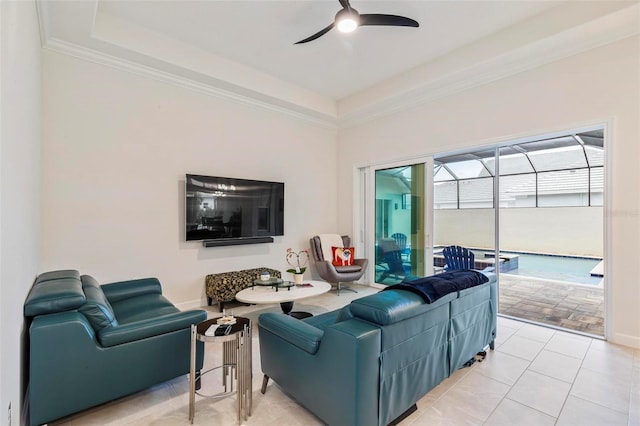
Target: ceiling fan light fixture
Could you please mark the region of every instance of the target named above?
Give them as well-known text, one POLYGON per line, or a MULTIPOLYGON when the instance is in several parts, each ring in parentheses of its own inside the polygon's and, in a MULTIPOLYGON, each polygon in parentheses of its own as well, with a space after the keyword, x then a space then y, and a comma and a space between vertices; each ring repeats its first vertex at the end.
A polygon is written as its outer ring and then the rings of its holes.
POLYGON ((349 33, 354 31, 359 25, 359 15, 356 10, 351 8, 352 9, 343 9, 338 12, 335 19, 336 25, 339 31, 345 33, 349 33))
POLYGON ((335 16, 334 21, 323 29, 308 37, 295 43, 296 45, 310 42, 317 39, 327 33, 337 26, 339 32, 347 33, 352 32, 360 26, 376 26, 409 27, 419 27, 419 23, 413 19, 403 16, 384 14, 366 14, 360 15, 357 10, 351 7, 349 0, 338 0, 342 7, 335 16))

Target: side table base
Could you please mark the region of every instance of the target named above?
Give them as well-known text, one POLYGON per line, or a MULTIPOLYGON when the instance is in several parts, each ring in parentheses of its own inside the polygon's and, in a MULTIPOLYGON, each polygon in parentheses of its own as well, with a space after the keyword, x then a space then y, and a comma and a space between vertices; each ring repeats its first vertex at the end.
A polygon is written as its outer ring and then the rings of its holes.
POLYGON ((231 334, 224 336, 206 336, 205 333, 209 326, 216 323, 217 318, 211 319, 196 325, 192 325, 191 332, 191 357, 189 407, 189 420, 192 425, 195 415, 195 401, 196 389, 205 374, 221 368, 223 373, 222 382, 225 391, 214 395, 198 395, 205 398, 221 398, 237 393, 237 419, 239 425, 251 415, 252 403, 252 349, 251 322, 248 318, 237 317, 237 323, 233 326, 231 334), (220 366, 196 373, 195 369, 196 361, 196 341, 209 342, 222 342, 223 350, 223 362, 220 366), (234 381, 237 386, 234 392, 234 381))

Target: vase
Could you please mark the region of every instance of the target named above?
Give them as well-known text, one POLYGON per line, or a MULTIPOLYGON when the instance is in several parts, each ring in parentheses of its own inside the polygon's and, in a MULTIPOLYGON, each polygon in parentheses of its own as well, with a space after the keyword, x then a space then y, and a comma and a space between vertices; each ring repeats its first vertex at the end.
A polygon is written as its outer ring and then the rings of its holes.
POLYGON ((293 274, 295 284, 302 284, 303 282, 303 275, 302 273, 298 274, 293 273, 295 274, 293 274))

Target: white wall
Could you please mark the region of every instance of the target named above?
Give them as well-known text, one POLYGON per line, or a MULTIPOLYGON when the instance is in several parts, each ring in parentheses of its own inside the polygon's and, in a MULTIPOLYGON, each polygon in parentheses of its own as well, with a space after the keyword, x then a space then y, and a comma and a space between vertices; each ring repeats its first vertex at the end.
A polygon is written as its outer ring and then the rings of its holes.
POLYGON ((41 101, 40 82, 41 74, 40 43, 35 2, 1 1, 0 6, 1 21, 0 28, 1 49, 0 124, 0 324, 0 424, 6 424, 8 405, 12 407, 11 423, 15 425, 19 424, 24 389, 22 372, 26 370, 23 345, 25 330, 22 307, 28 291, 38 271, 40 244, 40 213, 41 101))
POLYGON ((43 54, 43 226, 42 271, 71 267, 94 276, 102 282, 148 276, 158 276, 168 298, 184 307, 205 304, 204 283, 206 274, 254 267, 267 266, 286 270, 285 252, 290 247, 297 251, 308 247, 308 238, 317 233, 336 232, 336 130, 319 127, 285 115, 221 99, 49 51, 43 54), (204 248, 200 242, 184 242, 184 173, 278 181, 285 181, 285 237, 276 237, 276 243, 226 247, 204 248))
MULTIPOLYGON (((500 240, 501 250, 511 250, 599 257, 603 257, 603 207, 548 207, 546 208, 509 208, 500 210, 500 240)), ((458 245, 481 248, 494 246, 494 209, 443 209, 434 211, 434 245, 458 245)))
MULTIPOLYGON (((491 248, 495 246, 495 221, 493 209, 440 209, 434 210, 433 227, 433 240, 435 246, 458 245, 473 248, 491 248)), ((503 216, 499 217, 502 221, 503 216)))
POLYGON ((574 128, 583 125, 600 123, 610 120, 610 138, 607 153, 610 157, 611 190, 607 195, 608 206, 605 216, 611 223, 608 237, 611 245, 608 260, 611 271, 607 279, 612 295, 608 336, 612 341, 640 347, 640 293, 639 289, 640 273, 638 258, 640 251, 640 201, 638 187, 640 181, 639 152, 640 129, 638 125, 640 114, 640 58, 639 39, 632 37, 490 83, 477 87, 380 119, 340 131, 339 179, 346 184, 340 186, 338 202, 343 207, 338 224, 341 229, 352 227, 352 205, 354 168, 358 166, 448 151, 574 128))

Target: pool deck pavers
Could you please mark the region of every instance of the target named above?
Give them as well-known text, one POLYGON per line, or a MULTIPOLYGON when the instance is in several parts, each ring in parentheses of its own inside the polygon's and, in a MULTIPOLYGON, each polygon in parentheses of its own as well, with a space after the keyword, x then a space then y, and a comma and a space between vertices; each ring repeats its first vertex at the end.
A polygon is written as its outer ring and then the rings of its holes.
POLYGON ((510 316, 598 336, 604 336, 604 295, 602 286, 585 285, 568 283, 520 276, 503 273, 500 277, 499 314, 510 316))

